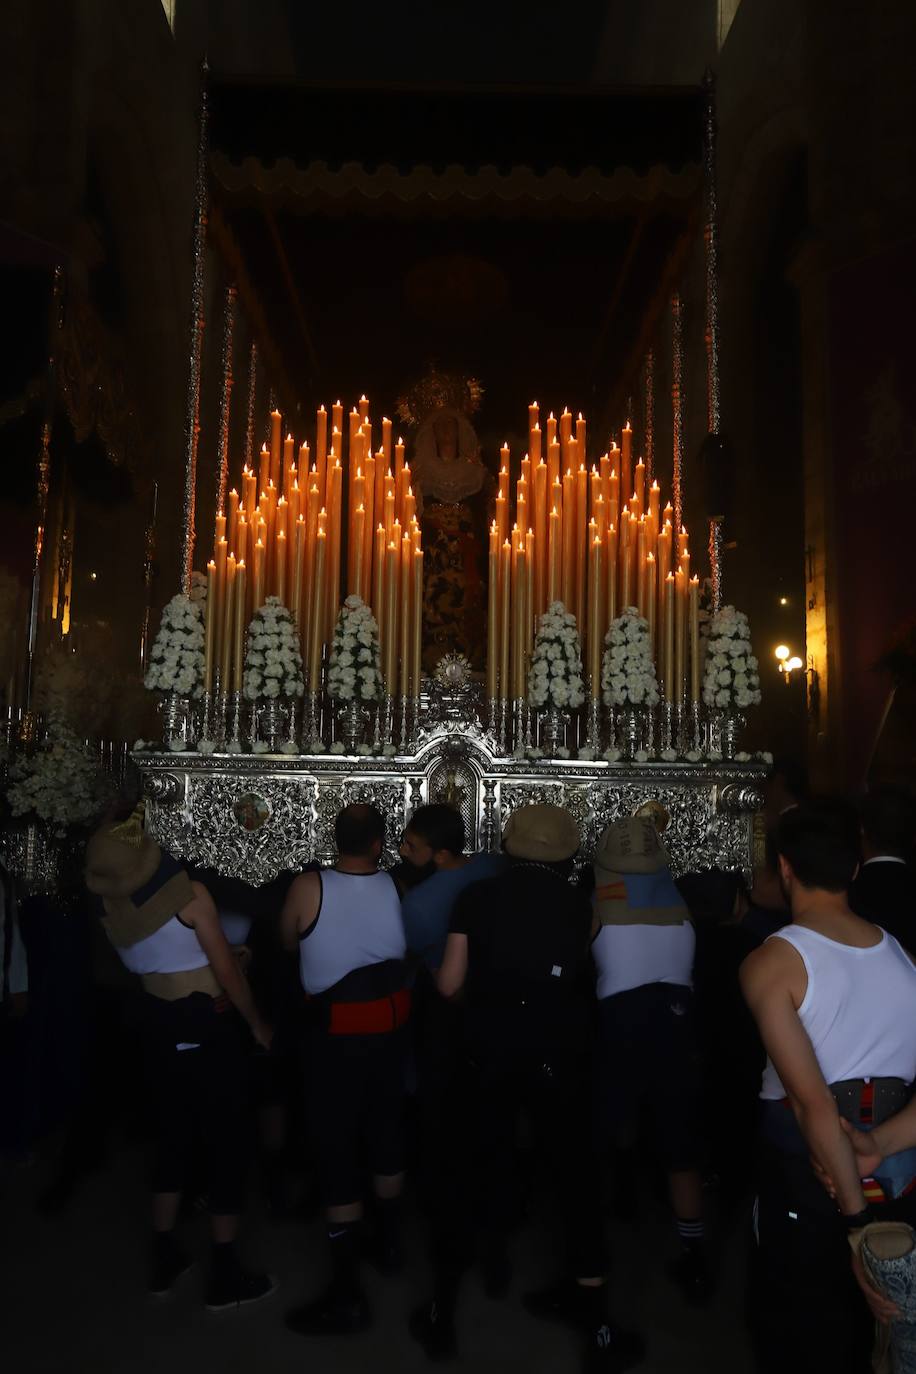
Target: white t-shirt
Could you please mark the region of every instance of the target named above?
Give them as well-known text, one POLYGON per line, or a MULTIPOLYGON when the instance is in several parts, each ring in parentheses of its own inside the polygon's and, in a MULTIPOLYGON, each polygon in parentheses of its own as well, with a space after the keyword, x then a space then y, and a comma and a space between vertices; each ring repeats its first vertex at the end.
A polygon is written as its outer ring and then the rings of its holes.
POLYGON ((603 925, 591 946, 598 974, 597 995, 600 1000, 647 984, 662 983, 691 986, 695 951, 695 932, 691 921, 671 925, 603 925))

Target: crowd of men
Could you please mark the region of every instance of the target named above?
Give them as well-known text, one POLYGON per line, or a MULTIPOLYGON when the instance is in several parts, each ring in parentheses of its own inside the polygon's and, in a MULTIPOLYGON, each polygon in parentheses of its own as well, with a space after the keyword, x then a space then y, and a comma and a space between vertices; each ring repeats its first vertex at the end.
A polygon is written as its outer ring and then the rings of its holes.
POLYGON ((533 1317, 562 1321, 580 1332, 585 1369, 623 1371, 644 1359, 645 1337, 614 1321, 607 1218, 601 1199, 606 1173, 625 1181, 632 1159, 647 1154, 665 1177, 675 1233, 669 1276, 687 1302, 705 1305, 716 1284, 704 1213, 705 1180, 754 1198, 748 1320, 760 1371, 866 1371, 874 1324, 898 1315, 851 1256, 848 1236, 875 1219, 916 1220, 916 965, 916 884, 911 863, 915 826, 912 798, 897 788, 875 790, 860 807, 805 797, 802 780, 779 768, 770 789, 770 861, 749 892, 739 875, 717 871, 674 877, 655 811, 612 822, 585 863, 575 818, 555 805, 523 806, 508 817, 499 854, 467 854, 464 819, 446 804, 418 808, 401 836, 399 865, 385 870, 386 818, 370 804, 350 804, 336 817, 336 863, 295 875, 275 909, 253 920, 242 889, 189 873, 146 834, 140 810, 103 826, 87 846, 85 881, 110 944, 139 984, 135 1004, 147 1104, 155 1124, 150 1290, 167 1295, 192 1262, 178 1237, 182 1196, 194 1188, 206 1198, 213 1237, 205 1304, 216 1311, 268 1297, 274 1280, 243 1265, 235 1243, 251 1159, 253 1090, 257 1093, 261 1159, 275 1184, 298 1121, 327 1225, 328 1283, 284 1318, 302 1336, 363 1332, 372 1322, 362 1266, 400 1270, 405 1189, 415 1197, 425 1220, 431 1285, 410 1316, 410 1331, 432 1360, 458 1352, 462 1278, 477 1265, 490 1298, 505 1296, 512 1282, 511 1239, 534 1189, 553 1193, 559 1267, 523 1301, 533 1317))

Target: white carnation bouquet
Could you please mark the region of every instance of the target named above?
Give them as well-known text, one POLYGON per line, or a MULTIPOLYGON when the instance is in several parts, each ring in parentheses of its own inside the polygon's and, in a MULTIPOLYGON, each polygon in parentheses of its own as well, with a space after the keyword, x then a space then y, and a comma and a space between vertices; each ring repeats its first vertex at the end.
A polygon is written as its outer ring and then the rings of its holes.
POLYGON ((748 618, 729 604, 713 615, 710 622, 703 685, 703 700, 708 707, 727 709, 743 709, 760 703, 761 697, 758 662, 752 651, 748 618))
POLYGON ((106 800, 106 780, 99 765, 75 732, 55 713, 49 720, 47 737, 33 754, 17 756, 11 764, 7 797, 13 817, 33 815, 60 833, 70 826, 86 825, 94 818, 106 800))
POLYGON ((303 664, 297 632, 290 612, 277 597, 271 595, 255 614, 248 628, 243 678, 243 688, 246 699, 253 701, 283 696, 300 697, 304 694, 303 664))
POLYGON ((150 654, 150 660, 144 683, 147 689, 178 693, 183 696, 201 697, 203 690, 204 658, 204 622, 201 604, 182 594, 177 594, 168 602, 163 611, 159 629, 150 654))
POLYGON ((606 636, 601 679, 604 703, 608 706, 632 708, 658 704, 659 696, 655 666, 652 656, 648 622, 635 607, 628 607, 612 621, 606 636))
POLYGON ((384 690, 380 662, 378 626, 370 608, 359 596, 353 595, 347 597, 339 613, 330 650, 327 684, 329 694, 332 699, 343 702, 358 700, 365 702, 377 702, 384 696, 384 690))
POLYGON ((566 610, 562 602, 553 602, 539 619, 528 679, 528 698, 530 705, 536 708, 553 707, 560 709, 576 709, 584 703, 585 695, 580 642, 575 617, 566 610))

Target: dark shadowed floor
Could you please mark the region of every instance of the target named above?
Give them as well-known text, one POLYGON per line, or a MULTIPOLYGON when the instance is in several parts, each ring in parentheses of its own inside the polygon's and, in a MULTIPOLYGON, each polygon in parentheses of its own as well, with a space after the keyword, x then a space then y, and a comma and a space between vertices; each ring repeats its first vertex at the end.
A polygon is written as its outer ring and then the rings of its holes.
MULTIPOLYGON (((385 1281, 369 1270, 365 1279, 376 1318, 371 1332, 358 1338, 308 1341, 285 1332, 282 1311, 316 1291, 325 1277, 321 1224, 270 1221, 256 1202, 251 1206, 244 1236, 245 1258, 268 1268, 279 1279, 279 1291, 264 1303, 232 1313, 210 1314, 202 1309, 200 1268, 185 1276, 172 1296, 161 1301, 145 1295, 145 1205, 143 1152, 132 1144, 116 1152, 82 1182, 65 1212, 52 1218, 37 1213, 34 1203, 50 1174, 47 1162, 0 1172, 2 1231, 0 1238, 2 1368, 13 1374, 192 1374, 276 1374, 372 1371, 376 1374, 417 1374, 432 1368, 406 1332, 406 1315, 425 1289, 423 1233, 418 1219, 408 1224, 409 1262, 404 1276, 385 1281)), ((716 1369, 742 1374, 752 1368, 742 1321, 748 1214, 742 1208, 716 1226, 721 1284, 712 1305, 702 1313, 689 1309, 664 1275, 664 1263, 674 1252, 669 1223, 649 1186, 640 1187, 640 1221, 630 1224, 608 1223, 614 1257, 612 1311, 617 1319, 644 1329, 649 1341, 646 1374, 703 1374, 716 1369)), ((475 1273, 466 1281, 459 1313, 461 1360, 451 1367, 491 1373, 521 1368, 533 1374, 575 1374, 579 1367, 574 1336, 528 1317, 520 1303, 521 1292, 554 1276, 547 1228, 535 1220, 515 1237, 512 1248, 516 1271, 511 1296, 501 1304, 487 1301, 475 1273)), ((204 1259, 207 1247, 205 1222, 197 1217, 183 1226, 186 1242, 204 1259)))

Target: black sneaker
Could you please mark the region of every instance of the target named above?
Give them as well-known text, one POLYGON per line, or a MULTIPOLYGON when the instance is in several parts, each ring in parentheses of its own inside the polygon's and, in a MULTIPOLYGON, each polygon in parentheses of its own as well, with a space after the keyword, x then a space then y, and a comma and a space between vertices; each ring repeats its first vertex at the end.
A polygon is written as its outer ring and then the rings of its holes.
POLYGON ((423 1305, 412 1312, 408 1323, 410 1334, 422 1348, 430 1361, 444 1361, 457 1357, 457 1347, 454 1323, 450 1318, 440 1314, 437 1303, 433 1301, 423 1305))
POLYGON ((206 1292, 205 1305, 207 1311, 223 1311, 257 1302, 271 1295, 276 1290, 277 1284, 269 1274, 248 1271, 236 1265, 231 1272, 212 1276, 206 1292))
POLYGON ((149 1284, 149 1291, 153 1296, 162 1297, 167 1296, 176 1283, 192 1267, 192 1259, 173 1237, 171 1233, 163 1233, 155 1235, 151 1260, 149 1284))
POLYGON ((680 1288, 683 1297, 688 1304, 695 1307, 705 1307, 714 1293, 714 1283, 705 1252, 700 1247, 692 1247, 685 1250, 668 1268, 668 1278, 680 1288))
POLYGON ((610 1323, 605 1323, 588 1334, 584 1350, 582 1366, 583 1374, 620 1374, 639 1364, 645 1358, 646 1348, 645 1340, 639 1333, 623 1330, 610 1323))
POLYGON ((355 1289, 349 1292, 335 1292, 332 1287, 321 1297, 314 1301, 290 1310, 285 1314, 284 1321, 287 1328, 301 1335, 344 1335, 357 1334, 368 1330, 371 1324, 371 1314, 367 1298, 361 1290, 355 1289))

